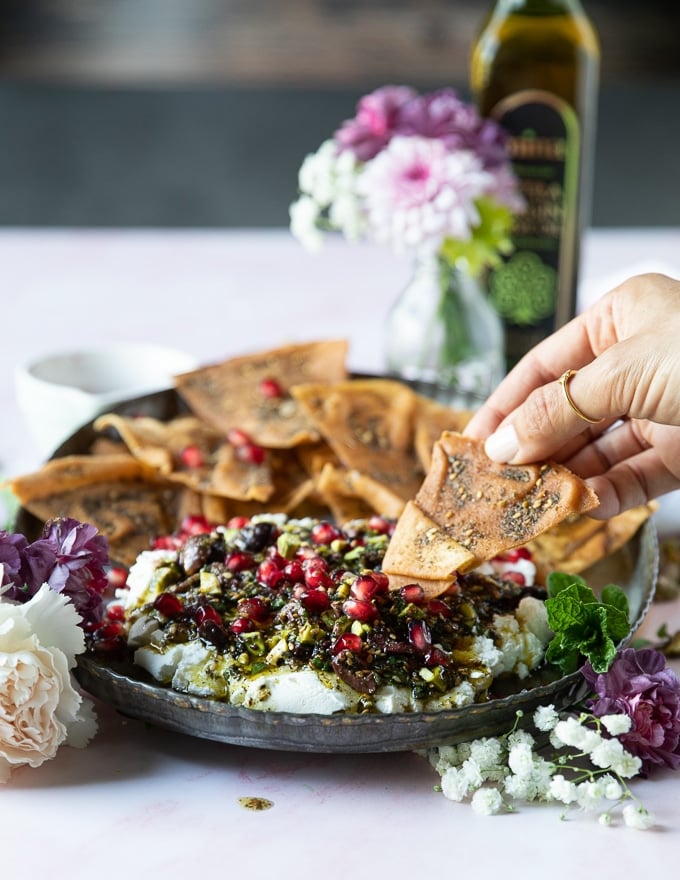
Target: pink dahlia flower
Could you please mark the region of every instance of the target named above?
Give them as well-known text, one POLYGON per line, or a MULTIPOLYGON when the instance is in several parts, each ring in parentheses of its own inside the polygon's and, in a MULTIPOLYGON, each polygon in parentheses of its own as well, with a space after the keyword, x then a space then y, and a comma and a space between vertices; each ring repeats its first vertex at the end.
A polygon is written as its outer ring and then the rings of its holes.
POLYGON ((597 695, 589 702, 588 707, 597 716, 620 713, 628 715, 632 722, 630 731, 617 737, 630 754, 640 757, 644 771, 648 772, 655 766, 667 766, 676 769, 680 766, 680 679, 666 664, 664 655, 653 649, 626 649, 620 652, 606 673, 596 674, 588 662, 581 671, 597 695))
POLYGON ((388 143, 398 129, 401 111, 405 104, 418 95, 412 88, 399 86, 385 86, 363 97, 358 103, 356 116, 352 119, 345 121, 334 137, 341 150, 350 149, 360 161, 368 161, 378 154, 388 143))
POLYGON ((393 243, 397 248, 414 246, 432 250, 438 249, 444 237, 450 236, 459 240, 469 240, 473 228, 480 222, 475 200, 488 191, 493 184, 493 176, 485 171, 480 160, 470 151, 448 152, 442 141, 416 136, 409 137, 395 136, 384 150, 365 166, 359 182, 359 190, 363 196, 370 229, 377 240, 393 243))

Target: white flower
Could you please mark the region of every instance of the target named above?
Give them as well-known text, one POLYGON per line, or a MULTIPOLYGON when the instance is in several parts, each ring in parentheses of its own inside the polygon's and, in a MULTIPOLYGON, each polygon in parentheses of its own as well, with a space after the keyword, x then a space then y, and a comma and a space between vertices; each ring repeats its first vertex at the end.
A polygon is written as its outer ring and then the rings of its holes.
POLYGON ((623 797, 624 792, 620 783, 615 779, 607 775, 606 777, 602 777, 601 780, 605 787, 604 790, 604 795, 607 800, 618 801, 623 797))
POLYGON ((618 760, 612 766, 612 770, 623 778, 631 778, 635 776, 640 772, 642 765, 641 759, 631 754, 624 749, 618 760))
POLYGON ((329 219, 332 225, 344 234, 349 241, 357 241, 365 232, 365 219, 361 204, 353 192, 347 191, 339 194, 331 206, 329 212, 329 219))
POLYGON ((314 201, 324 208, 330 205, 336 195, 335 176, 338 149, 334 141, 330 139, 322 143, 316 152, 310 154, 304 159, 298 174, 298 180, 300 191, 304 194, 311 196, 314 201))
POLYGON ((512 772, 520 776, 526 776, 530 775, 533 769, 534 761, 534 757, 531 745, 527 743, 519 743, 514 745, 510 749, 508 759, 508 765, 512 772))
POLYGON ((469 788, 474 789, 478 788, 484 780, 480 766, 473 758, 468 758, 463 764, 461 768, 461 772, 469 787, 469 788))
POLYGON ((461 770, 455 767, 451 767, 445 771, 441 778, 441 789, 445 797, 454 801, 462 801, 467 795, 469 791, 469 785, 467 780, 461 770))
POLYGON ((536 709, 533 718, 534 724, 539 731, 546 732, 552 730, 559 721, 559 716, 553 704, 546 706, 541 706, 536 709))
POLYGON ((624 750, 622 744, 615 738, 610 740, 603 740, 590 754, 590 760, 595 766, 603 768, 609 768, 617 765, 621 760, 624 750))
POLYGON ((632 725, 632 719, 628 715, 621 713, 613 714, 600 716, 600 721, 610 735, 615 736, 629 732, 632 725))
POLYGON ((551 735, 551 739, 558 747, 563 746, 572 746, 586 753, 590 753, 602 742, 602 738, 599 733, 583 725, 577 718, 570 716, 569 718, 559 721, 555 726, 551 735))
POLYGON ((622 813, 626 826, 640 830, 647 830, 655 824, 655 818, 653 814, 648 811, 641 805, 627 804, 623 809, 622 813))
POLYGON ((507 740, 508 747, 509 749, 517 745, 524 744, 533 747, 535 744, 535 739, 528 731, 521 729, 517 729, 508 735, 507 740))
POLYGON ((612 822, 612 818, 610 812, 604 812, 598 816, 598 823, 606 827, 611 826, 612 822))
POLYGON ((483 815, 493 815, 499 812, 504 803, 501 793, 495 788, 489 787, 477 789, 474 794, 471 800, 472 809, 478 814, 483 815))
POLYGON ((310 252, 318 252, 323 244, 323 234, 317 225, 320 214, 319 206, 310 196, 302 195, 299 199, 290 205, 289 211, 291 232, 310 252))
POLYGON ((570 804, 577 800, 577 791, 575 783, 568 780, 561 774, 557 774, 552 777, 549 789, 549 793, 551 797, 565 804, 570 804))
POLYGON ((497 738, 482 738, 472 742, 470 746, 470 758, 477 762, 482 770, 495 770, 502 756, 503 748, 501 741, 497 738))
POLYGON ((96 731, 96 724, 72 683, 70 672, 74 665, 76 655, 84 650, 84 637, 79 625, 80 618, 69 599, 43 585, 28 603, 22 604, 0 600, 0 778, 7 779, 12 767, 24 764, 36 767, 54 756, 59 746, 72 736, 74 745, 85 745, 96 731))
POLYGON ((598 779, 593 781, 586 781, 576 785, 576 800, 580 807, 587 811, 593 811, 598 809, 605 794, 605 788, 598 779))

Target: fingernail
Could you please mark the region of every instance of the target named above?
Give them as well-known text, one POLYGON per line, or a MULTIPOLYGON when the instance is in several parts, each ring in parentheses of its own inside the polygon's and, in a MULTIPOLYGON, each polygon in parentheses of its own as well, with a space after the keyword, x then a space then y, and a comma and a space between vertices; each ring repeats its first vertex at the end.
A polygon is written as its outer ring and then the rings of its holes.
POLYGON ((488 437, 485 443, 485 450, 488 457, 494 461, 501 463, 506 463, 511 461, 517 454, 519 450, 519 443, 517 435, 512 425, 506 425, 488 437))

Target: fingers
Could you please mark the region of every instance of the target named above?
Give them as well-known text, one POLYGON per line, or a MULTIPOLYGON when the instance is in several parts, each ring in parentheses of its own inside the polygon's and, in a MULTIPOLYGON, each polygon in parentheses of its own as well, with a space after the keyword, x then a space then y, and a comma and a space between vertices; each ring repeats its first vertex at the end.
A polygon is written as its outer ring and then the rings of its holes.
POLYGON ((617 384, 613 369, 600 359, 573 375, 569 382, 569 400, 560 381, 553 381, 532 391, 524 402, 502 422, 498 430, 487 438, 485 447, 490 459, 503 462, 523 463, 556 457, 560 453, 562 458, 576 446, 582 446, 598 436, 626 412, 626 401, 619 402, 615 389, 617 384), (592 419, 603 419, 597 424, 591 424, 580 418, 579 410, 592 419))
POLYGON ((649 449, 616 465, 605 474, 587 479, 588 483, 600 500, 600 506, 588 514, 594 518, 599 519, 608 519, 622 512, 680 487, 680 479, 672 474, 661 460, 655 449, 649 449))
POLYGON ((680 283, 665 276, 649 274, 633 277, 617 288, 605 295, 581 315, 539 344, 510 372, 467 426, 465 434, 482 440, 497 429, 529 396, 533 390, 556 380, 568 369, 578 370, 590 363, 619 342, 637 336, 644 336, 647 340, 644 358, 653 354, 657 344, 663 345, 663 340, 677 339, 680 332, 680 283))

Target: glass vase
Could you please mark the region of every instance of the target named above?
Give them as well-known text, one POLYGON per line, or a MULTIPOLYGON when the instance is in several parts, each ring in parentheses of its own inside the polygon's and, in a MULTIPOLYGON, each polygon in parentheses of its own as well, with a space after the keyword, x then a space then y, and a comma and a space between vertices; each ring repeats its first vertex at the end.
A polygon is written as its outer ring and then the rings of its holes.
POLYGON ((389 374, 413 382, 424 393, 450 405, 477 408, 504 376, 504 339, 502 322, 487 297, 480 280, 472 275, 461 265, 453 265, 435 255, 418 258, 412 277, 388 315, 386 327, 386 363, 389 374))

